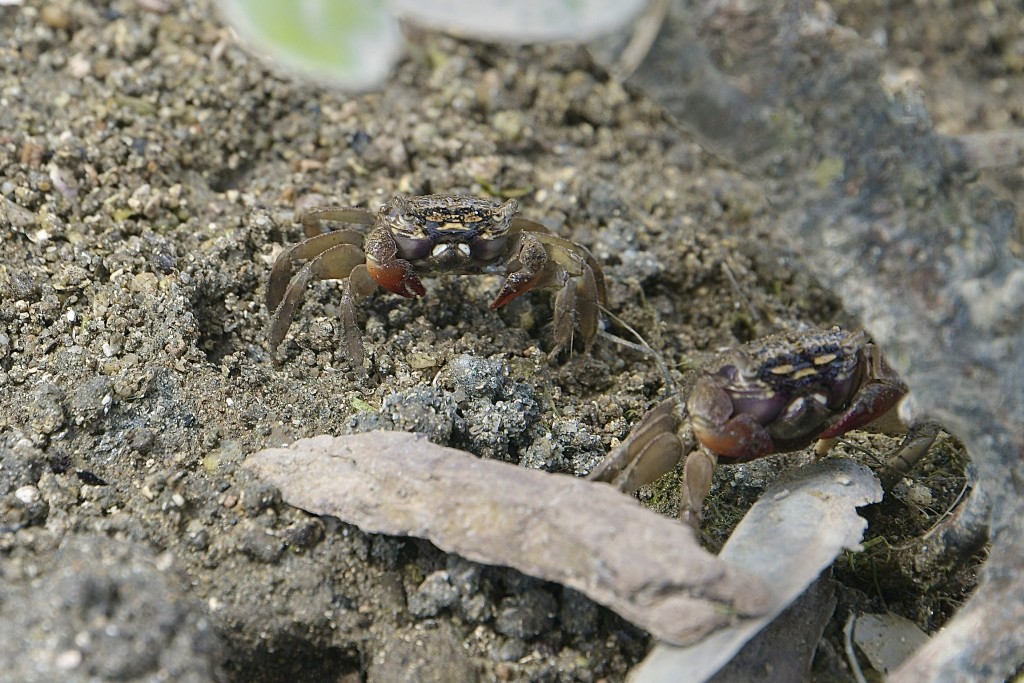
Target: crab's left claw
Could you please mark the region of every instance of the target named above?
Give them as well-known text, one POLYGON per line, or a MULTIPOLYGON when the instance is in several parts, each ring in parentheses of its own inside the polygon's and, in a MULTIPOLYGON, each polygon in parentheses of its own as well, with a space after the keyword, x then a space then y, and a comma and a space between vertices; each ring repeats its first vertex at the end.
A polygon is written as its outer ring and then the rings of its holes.
POLYGON ((606 302, 603 272, 586 248, 545 232, 542 226, 521 220, 518 224, 523 231, 517 234, 517 242, 512 246, 507 264, 508 274, 490 308, 499 308, 524 293, 537 288, 558 289, 554 303, 553 330, 554 346, 549 355, 554 358, 563 349, 572 346, 573 334, 577 324, 585 348, 588 352, 598 331, 600 306, 606 302))
POLYGON ((519 296, 533 289, 547 285, 551 277, 548 254, 542 243, 532 233, 521 233, 518 246, 508 262, 508 273, 497 296, 490 306, 493 310, 503 306, 519 296))
POLYGON ((823 440, 835 438, 849 432, 866 426, 884 417, 894 409, 907 392, 906 386, 901 383, 880 382, 867 385, 860 390, 849 407, 834 419, 826 429, 818 435, 823 440))

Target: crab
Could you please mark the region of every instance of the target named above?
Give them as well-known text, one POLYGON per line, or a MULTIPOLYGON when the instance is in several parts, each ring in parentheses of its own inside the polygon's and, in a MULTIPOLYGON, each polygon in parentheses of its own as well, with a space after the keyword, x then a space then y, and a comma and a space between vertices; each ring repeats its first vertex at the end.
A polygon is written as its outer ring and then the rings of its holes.
POLYGON ((887 462, 893 471, 903 473, 927 452, 939 429, 933 422, 909 426, 901 420, 896 409, 908 389, 864 332, 845 332, 836 327, 827 330, 771 336, 727 353, 712 372, 704 374, 695 382, 683 407, 677 398, 667 399, 649 411, 620 446, 613 450, 589 477, 594 480, 611 482, 630 492, 658 478, 685 457, 680 516, 697 527, 716 463, 741 463, 773 454, 796 451, 817 443, 817 455, 824 455, 842 434, 858 429, 908 435, 887 462), (692 431, 691 448, 687 449, 678 435, 685 411, 692 431))
POLYGON ((600 309, 605 303, 605 287, 602 269, 585 247, 549 233, 543 225, 518 216, 518 200, 497 201, 461 195, 429 195, 411 197, 395 196, 375 214, 360 208, 342 207, 314 208, 301 217, 307 239, 284 250, 273 264, 267 291, 267 309, 271 312, 269 343, 274 352, 285 336, 310 280, 337 279, 344 281, 339 311, 343 338, 349 358, 360 367, 365 353, 356 321, 355 304, 370 295, 378 286, 408 299, 426 294, 420 275, 503 273, 506 277, 490 308, 495 309, 534 289, 557 289, 553 307, 553 358, 572 345, 577 326, 585 350, 589 352, 598 329, 600 309), (328 231, 323 226, 328 220, 365 228, 328 231), (298 263, 306 263, 294 274, 298 263))

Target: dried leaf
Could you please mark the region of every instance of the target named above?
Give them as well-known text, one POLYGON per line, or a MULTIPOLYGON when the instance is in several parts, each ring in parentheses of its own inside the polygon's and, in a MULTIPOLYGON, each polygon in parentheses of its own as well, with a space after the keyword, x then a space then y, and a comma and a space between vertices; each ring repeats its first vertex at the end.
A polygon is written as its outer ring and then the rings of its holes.
POLYGON ((443 550, 481 563, 509 566, 531 576, 569 586, 652 633, 658 640, 678 644, 694 643, 714 631, 770 609, 773 603, 760 581, 703 550, 687 526, 649 511, 608 485, 519 467, 430 443, 424 436, 399 432, 374 432, 341 437, 322 436, 300 440, 287 449, 267 449, 250 456, 245 464, 280 489, 285 502, 316 514, 332 515, 367 532, 426 538, 443 550))
POLYGON ((882 491, 877 479, 869 469, 846 459, 831 458, 795 471, 795 478, 772 486, 751 509, 736 529, 719 555, 722 559, 755 575, 766 582, 777 602, 768 614, 724 629, 689 647, 656 646, 646 660, 632 672, 631 680, 637 683, 665 683, 678 681, 681 670, 686 672, 686 680, 692 683, 704 681, 730 660, 737 651, 800 595, 844 548, 857 548, 868 523, 855 512, 857 507, 881 500, 882 491))
POLYGON ((814 658, 826 627, 831 619, 836 605, 835 584, 829 575, 823 574, 798 598, 758 634, 743 646, 726 665, 711 677, 711 683, 748 683, 753 680, 762 683, 787 683, 791 681, 810 681, 814 658))

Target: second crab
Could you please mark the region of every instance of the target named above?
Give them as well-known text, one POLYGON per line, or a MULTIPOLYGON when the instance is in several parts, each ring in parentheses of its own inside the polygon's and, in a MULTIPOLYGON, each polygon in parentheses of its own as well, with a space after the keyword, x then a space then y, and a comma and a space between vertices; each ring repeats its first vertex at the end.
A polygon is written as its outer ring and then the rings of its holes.
POLYGON ((907 387, 864 332, 849 332, 835 328, 775 335, 741 346, 723 355, 697 378, 685 399, 672 397, 655 406, 642 418, 629 435, 589 476, 593 480, 611 482, 628 492, 653 481, 685 458, 679 515, 694 526, 699 525, 703 502, 711 487, 714 470, 718 463, 740 463, 774 454, 799 450, 817 442, 817 453, 822 456, 842 434, 859 429, 906 435, 903 442, 887 460, 891 472, 903 473, 925 454, 940 428, 934 421, 906 425, 899 416, 897 407, 907 393, 907 387), (692 439, 679 437, 680 429, 687 416, 692 439))

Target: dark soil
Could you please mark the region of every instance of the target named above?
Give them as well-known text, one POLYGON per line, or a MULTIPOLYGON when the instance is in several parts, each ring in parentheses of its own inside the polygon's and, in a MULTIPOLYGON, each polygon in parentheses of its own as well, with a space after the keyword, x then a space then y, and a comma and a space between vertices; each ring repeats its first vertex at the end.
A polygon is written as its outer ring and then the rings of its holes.
MULTIPOLYGON (((337 282, 313 283, 276 358, 268 349, 264 292, 270 265, 283 247, 302 239, 295 213, 322 203, 376 208, 394 194, 456 193, 520 197, 525 215, 590 248, 607 273, 609 310, 638 330, 674 371, 685 372, 711 351, 785 329, 856 322, 800 268, 800 255, 777 248, 768 208, 756 182, 709 156, 675 129, 657 106, 606 76, 581 49, 506 48, 420 36, 380 93, 349 97, 277 77, 238 46, 204 2, 174 3, 166 14, 117 0, 0 6, 0 665, 14 680, 335 681, 456 680, 619 681, 652 645, 646 634, 578 595, 509 570, 475 565, 415 540, 375 536, 283 505, 278 492, 238 465, 247 453, 307 436, 382 428, 424 432, 440 443, 546 470, 585 474, 665 391, 665 379, 650 358, 600 337, 589 355, 578 351, 549 364, 551 295, 538 292, 493 312, 494 276, 428 279, 428 297, 409 301, 380 291, 360 309, 368 360, 364 371, 351 366, 340 345, 337 282), (473 374, 498 378, 485 392, 460 389, 473 374)), ((1020 121, 1024 51, 1019 8, 989 2, 997 15, 973 14, 973 29, 991 49, 982 54, 957 52, 917 24, 952 26, 959 12, 874 12, 861 3, 839 8, 844 21, 866 32, 890 26, 895 67, 912 66, 924 74, 925 98, 951 132, 1020 121)), ((963 454, 953 439, 943 438, 920 469, 872 517, 873 551, 843 564, 843 604, 899 611, 930 631, 940 627, 973 586, 972 566, 924 577, 890 550, 918 538, 955 499, 963 485, 963 454)), ((773 475, 807 456, 793 455, 722 470, 708 508, 710 538, 718 542, 773 475)), ((669 514, 676 503, 677 477, 668 476, 640 497, 669 514)), ((883 456, 897 441, 872 435, 838 450, 883 456)))

